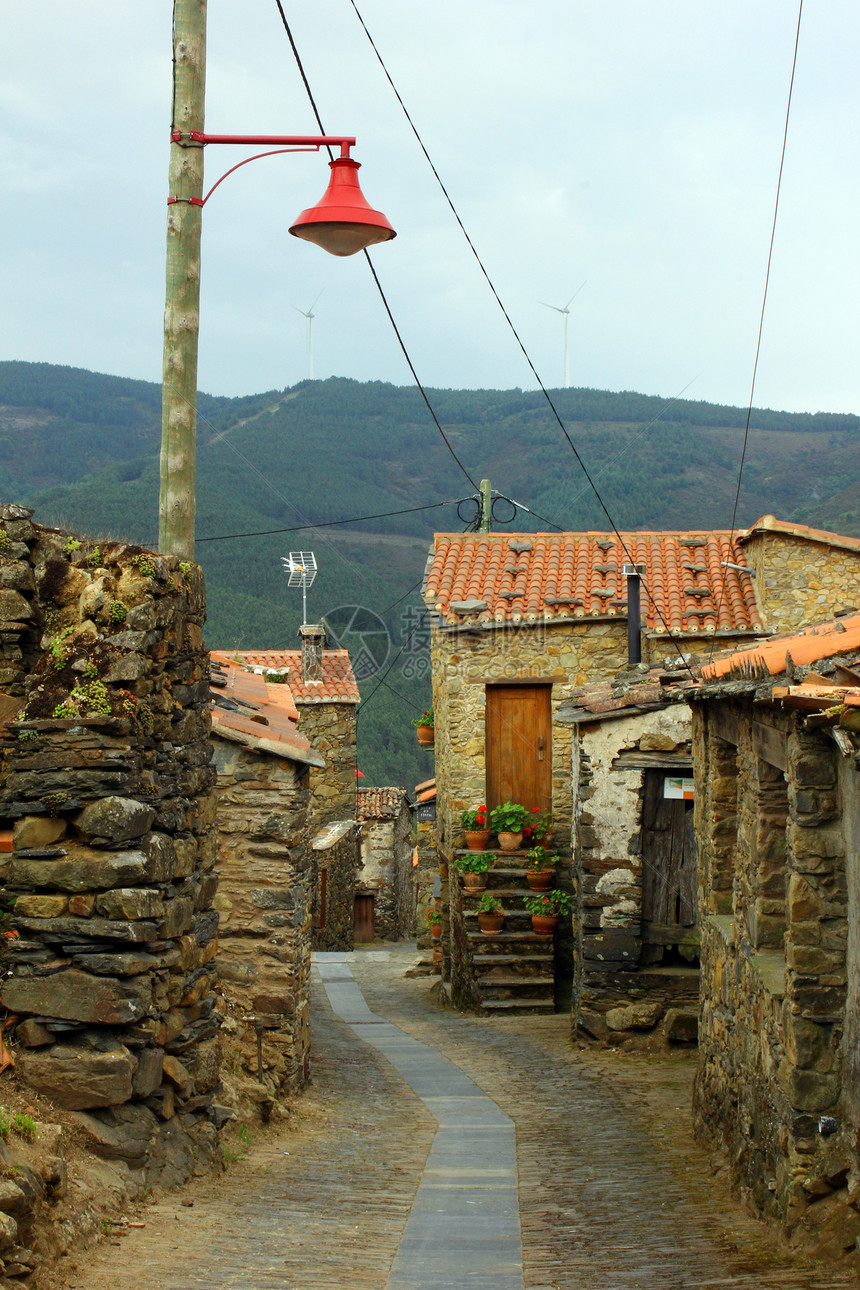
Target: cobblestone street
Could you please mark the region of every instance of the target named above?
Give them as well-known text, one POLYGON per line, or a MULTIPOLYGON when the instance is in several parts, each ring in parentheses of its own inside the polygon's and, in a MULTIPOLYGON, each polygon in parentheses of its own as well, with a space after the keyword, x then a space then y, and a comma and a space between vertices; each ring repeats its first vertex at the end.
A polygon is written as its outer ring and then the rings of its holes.
POLYGON ((658 1062, 625 1054, 583 1052, 570 1045, 566 1017, 488 1020, 437 1009, 429 995, 434 978, 403 978, 415 950, 399 946, 320 958, 313 987, 313 1080, 291 1125, 231 1164, 225 1176, 169 1195, 141 1211, 146 1225, 63 1264, 58 1284, 71 1290, 113 1290, 118 1285, 144 1285, 160 1290, 210 1287, 407 1290, 485 1286, 493 1290, 683 1290, 734 1287, 738 1290, 832 1290, 859 1284, 851 1273, 805 1267, 777 1248, 771 1233, 730 1200, 690 1135, 688 1108, 693 1064, 688 1055, 658 1062))

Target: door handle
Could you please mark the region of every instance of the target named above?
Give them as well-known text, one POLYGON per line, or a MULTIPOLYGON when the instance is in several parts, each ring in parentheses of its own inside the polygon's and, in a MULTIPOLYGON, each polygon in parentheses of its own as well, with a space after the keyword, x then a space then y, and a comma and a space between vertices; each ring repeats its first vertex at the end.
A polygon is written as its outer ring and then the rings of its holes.
POLYGON ((544 758, 544 737, 539 735, 538 740, 538 760, 543 762, 544 758))

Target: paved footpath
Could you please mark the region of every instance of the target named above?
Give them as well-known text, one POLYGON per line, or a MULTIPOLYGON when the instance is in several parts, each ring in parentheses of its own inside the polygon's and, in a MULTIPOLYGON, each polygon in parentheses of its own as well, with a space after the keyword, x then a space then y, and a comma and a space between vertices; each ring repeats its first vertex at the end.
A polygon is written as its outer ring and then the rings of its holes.
POLYGON ((403 979, 415 950, 401 947, 318 957, 313 990, 314 1081, 302 1099, 294 1125, 232 1165, 224 1177, 169 1196, 144 1211, 147 1226, 68 1263, 58 1284, 69 1290, 115 1290, 118 1285, 144 1285, 153 1290, 229 1287, 245 1290, 471 1290, 479 1284, 491 1290, 832 1290, 859 1286, 857 1278, 842 1271, 809 1269, 777 1252, 768 1230, 733 1204, 710 1178, 707 1157, 691 1143, 688 1130, 689 1065, 578 1051, 570 1045, 565 1017, 487 1020, 439 1010, 430 1002, 428 979, 403 979))

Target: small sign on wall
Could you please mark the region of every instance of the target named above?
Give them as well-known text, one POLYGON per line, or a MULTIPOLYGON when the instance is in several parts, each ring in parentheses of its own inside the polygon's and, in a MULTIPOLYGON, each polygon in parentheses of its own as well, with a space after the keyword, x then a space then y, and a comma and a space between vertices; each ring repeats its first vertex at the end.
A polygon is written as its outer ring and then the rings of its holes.
POLYGON ((416 818, 418 822, 423 822, 434 821, 436 818, 436 799, 426 802, 420 803, 416 810, 416 818))
POLYGON ((693 801, 694 797, 694 782, 693 778, 673 777, 666 776, 664 780, 663 795, 664 799, 685 800, 693 801))

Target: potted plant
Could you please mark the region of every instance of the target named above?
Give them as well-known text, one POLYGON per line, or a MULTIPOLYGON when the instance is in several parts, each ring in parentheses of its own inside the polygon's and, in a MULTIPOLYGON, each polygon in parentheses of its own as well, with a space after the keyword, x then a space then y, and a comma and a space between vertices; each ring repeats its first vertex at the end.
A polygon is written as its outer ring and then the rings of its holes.
POLYGON ((464 887, 473 892, 479 892, 484 890, 486 885, 485 874, 491 866, 494 860, 494 854, 487 852, 470 852, 460 855, 455 858, 453 863, 462 875, 464 887))
POLYGON ((498 935, 502 930, 504 923, 504 913, 502 903, 489 892, 485 892, 478 905, 477 912, 478 921, 481 932, 485 935, 498 935))
POLYGON ((420 745, 427 746, 432 746, 434 743, 434 716, 432 708, 428 708, 420 716, 413 718, 411 724, 416 727, 417 738, 420 745))
POLYGON ((559 859, 558 855, 551 854, 539 844, 527 853, 526 877, 530 889, 534 891, 544 891, 550 889, 553 876, 553 868, 559 859))
POLYGON ((431 909, 426 912, 426 919, 430 929, 433 940, 437 940, 441 939, 442 929, 442 916, 440 912, 431 909))
POLYGON ((494 807, 491 812, 491 823, 493 830, 498 834, 499 846, 502 850, 510 852, 518 850, 522 842, 524 822, 527 812, 524 806, 507 801, 494 807))
POLYGON ((490 835, 490 830, 487 824, 487 809, 485 804, 474 810, 464 810, 461 814, 461 823, 464 830, 466 845, 469 850, 480 852, 484 851, 489 843, 490 835))
POLYGON ((527 817, 523 832, 526 839, 535 844, 551 841, 553 830, 553 821, 551 813, 547 811, 542 811, 537 807, 533 807, 527 817))
POLYGON ((547 936, 552 935, 557 927, 560 914, 568 911, 570 907, 570 895, 558 889, 552 890, 523 898, 525 907, 532 916, 532 929, 535 934, 547 936))

